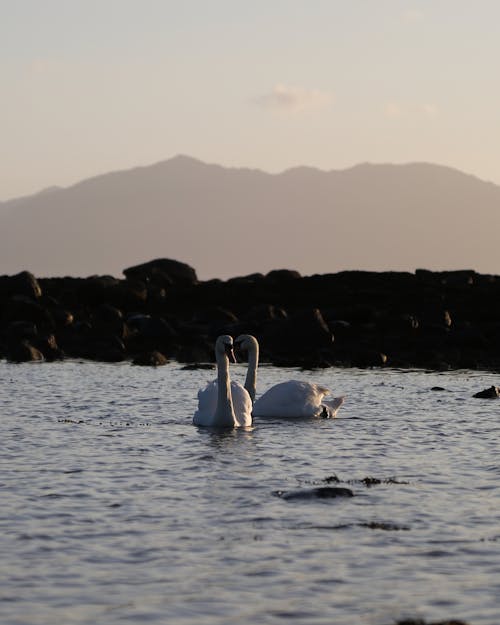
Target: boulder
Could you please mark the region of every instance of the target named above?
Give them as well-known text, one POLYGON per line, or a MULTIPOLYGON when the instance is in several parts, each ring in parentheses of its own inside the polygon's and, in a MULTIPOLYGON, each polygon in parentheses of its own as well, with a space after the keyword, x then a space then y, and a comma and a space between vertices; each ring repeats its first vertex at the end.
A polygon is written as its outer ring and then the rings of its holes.
POLYGON ((42 294, 42 290, 39 283, 32 273, 27 271, 23 271, 13 276, 0 276, 0 295, 8 296, 15 295, 21 295, 35 299, 39 298, 42 294))
POLYGON ((298 271, 285 269, 279 269, 277 270, 272 270, 266 274, 265 279, 272 282, 287 282, 294 281, 301 278, 301 275, 298 271))
POLYGON ((43 354, 26 340, 19 343, 9 345, 7 351, 7 361, 19 363, 26 362, 43 361, 44 358, 43 354))
POLYGON ((500 387, 499 387, 492 385, 492 386, 488 388, 474 394, 473 397, 476 398, 495 398, 495 399, 500 397, 500 387))
POLYGON ((154 351, 144 352, 135 357, 132 364, 140 366, 152 366, 154 367, 166 365, 168 363, 168 359, 160 352, 153 350, 154 351))
POLYGON ((191 285, 197 283, 197 277, 196 272, 193 268, 186 264, 175 260, 162 258, 164 259, 157 259, 138 265, 122 270, 127 279, 139 280, 148 283, 152 283, 164 287, 168 287, 173 284, 184 285, 191 285))
POLYGON ((51 330, 54 328, 54 321, 49 311, 29 296, 16 294, 9 298, 5 304, 1 316, 3 323, 8 323, 18 321, 30 322, 36 324, 38 328, 43 328, 51 330))
POLYGON ((37 349, 42 353, 45 360, 49 362, 60 360, 64 360, 65 356, 63 351, 59 347, 57 343, 56 338, 54 334, 51 334, 43 336, 37 337, 33 342, 33 346, 37 349))

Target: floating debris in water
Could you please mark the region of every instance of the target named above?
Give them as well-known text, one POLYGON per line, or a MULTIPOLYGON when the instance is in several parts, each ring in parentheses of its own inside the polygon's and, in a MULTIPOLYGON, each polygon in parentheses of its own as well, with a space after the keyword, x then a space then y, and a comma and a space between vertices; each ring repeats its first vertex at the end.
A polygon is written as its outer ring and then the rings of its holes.
POLYGON ((386 484, 410 484, 406 481, 400 481, 396 479, 391 477, 389 478, 385 478, 381 479, 368 476, 360 480, 354 480, 349 483, 356 482, 363 483, 365 486, 370 487, 375 485, 386 484))
POLYGON ((286 500, 324 499, 328 498, 347 497, 353 497, 354 493, 349 488, 329 487, 321 487, 312 489, 293 491, 276 491, 274 494, 286 500))
POLYGON ((395 623, 395 625, 468 625, 466 622, 452 619, 452 620, 439 621, 427 622, 421 619, 404 619, 395 623))
POLYGON ((387 531, 409 531, 411 527, 405 526, 401 526, 393 523, 372 521, 373 522, 368 522, 358 523, 357 525, 371 529, 379 529, 387 531))
POLYGON ((332 475, 327 477, 322 480, 322 482, 329 484, 330 483, 340 483, 341 480, 334 474, 332 475))
POLYGON ((94 422, 90 420, 76 420, 68 418, 63 419, 58 419, 58 423, 80 424, 91 425, 103 426, 118 427, 129 427, 134 426, 149 427, 151 424, 148 422, 133 423, 129 422, 104 422, 100 421, 98 422, 94 422))

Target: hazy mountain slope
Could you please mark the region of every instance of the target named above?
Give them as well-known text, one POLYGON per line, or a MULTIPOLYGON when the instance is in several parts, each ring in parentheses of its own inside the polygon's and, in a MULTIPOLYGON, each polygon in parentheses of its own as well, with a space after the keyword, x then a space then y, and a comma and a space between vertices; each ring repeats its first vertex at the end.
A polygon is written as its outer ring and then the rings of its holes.
POLYGON ((13 273, 25 268, 40 276, 103 273, 119 275, 124 267, 156 257, 173 257, 193 265, 202 279, 237 275, 283 267, 299 269, 303 274, 333 272, 341 269, 412 270, 419 266, 434 269, 472 268, 485 273, 500 273, 497 236, 500 229, 500 187, 446 167, 426 164, 394 165, 360 165, 344 171, 324 172, 309 168, 296 168, 275 176, 250 169, 229 169, 181 156, 152 166, 98 176, 66 189, 58 189, 0 204, 0 273, 13 273))

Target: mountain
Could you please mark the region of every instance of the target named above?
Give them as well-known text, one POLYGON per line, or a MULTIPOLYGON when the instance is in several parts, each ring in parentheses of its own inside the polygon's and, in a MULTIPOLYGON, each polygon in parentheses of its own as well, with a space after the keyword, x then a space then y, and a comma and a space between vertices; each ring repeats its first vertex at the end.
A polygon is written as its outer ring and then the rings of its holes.
POLYGON ((413 270, 417 268, 440 270, 468 268, 484 273, 500 273, 498 243, 500 228, 500 187, 447 167, 423 163, 401 165, 361 164, 346 170, 327 172, 301 166, 276 175, 250 169, 227 168, 180 156, 153 165, 93 177, 68 188, 53 187, 35 195, 0 203, 0 275, 28 269, 38 276, 109 274, 120 276, 123 268, 158 257, 176 258, 193 266, 201 279, 223 278, 280 268, 296 269, 303 274, 336 272, 345 269, 386 270, 413 270))

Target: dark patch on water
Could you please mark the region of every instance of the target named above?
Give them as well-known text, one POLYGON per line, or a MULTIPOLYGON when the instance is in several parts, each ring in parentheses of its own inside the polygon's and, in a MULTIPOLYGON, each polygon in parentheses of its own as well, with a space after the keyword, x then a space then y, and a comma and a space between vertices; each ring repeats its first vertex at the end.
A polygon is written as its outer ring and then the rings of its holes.
POLYGON ((327 487, 320 487, 306 490, 292 491, 275 491, 275 495, 286 500, 299 500, 322 499, 326 499, 342 497, 353 497, 354 493, 349 488, 327 487))
POLYGON ((304 530, 326 530, 330 531, 345 530, 351 529, 355 527, 361 527, 375 530, 392 531, 409 531, 411 528, 407 526, 400 525, 390 522, 383 522, 373 521, 371 522, 359 522, 345 523, 333 525, 314 525, 302 524, 291 528, 291 529, 304 530))
POLYGON ((334 474, 334 475, 326 477, 321 481, 328 484, 333 483, 340 483, 340 479, 334 474))
POLYGON ((90 420, 85 420, 81 419, 77 420, 68 418, 58 419, 58 423, 75 424, 81 425, 80 424, 97 426, 114 427, 150 427, 152 423, 146 422, 133 423, 128 421, 118 422, 113 421, 107 422, 102 421, 94 422, 90 420))
POLYGON ((404 619, 401 621, 397 621, 396 625, 469 625, 464 621, 458 621, 454 619, 450 621, 432 621, 427 622, 419 618, 415 619, 411 618, 409 619, 404 619))
POLYGON ((383 478, 381 479, 368 476, 362 479, 350 481, 347 483, 357 483, 355 482, 363 483, 365 486, 370 487, 375 485, 386 484, 409 484, 409 482, 404 481, 400 481, 392 477, 388 478, 383 478))
POLYGON ((480 542, 496 542, 500 541, 500 535, 496 536, 494 536, 486 538, 482 538, 481 537, 480 542))
POLYGON ((376 485, 387 484, 392 484, 407 485, 410 483, 406 481, 400 481, 393 477, 385 478, 378 478, 370 476, 367 476, 361 479, 342 480, 335 474, 330 475, 319 481, 305 482, 307 483, 316 484, 320 483, 331 484, 335 483, 336 484, 344 483, 351 484, 363 484, 368 488, 376 485))
POLYGON ((18 540, 53 540, 54 538, 55 537, 45 534, 22 534, 18 536, 18 540))
POLYGON ((358 523, 357 525, 371 529, 380 529, 386 531, 409 531, 411 527, 405 526, 401 526, 393 523, 387 522, 381 522, 373 521, 371 522, 358 523))

